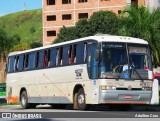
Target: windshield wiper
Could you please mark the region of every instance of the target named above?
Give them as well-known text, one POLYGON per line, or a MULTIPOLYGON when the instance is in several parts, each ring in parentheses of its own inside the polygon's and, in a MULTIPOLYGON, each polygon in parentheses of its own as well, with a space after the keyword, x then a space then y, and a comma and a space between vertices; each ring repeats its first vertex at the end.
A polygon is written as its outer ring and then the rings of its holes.
MULTIPOLYGON (((142 79, 142 82, 144 82, 143 78, 141 76, 135 68, 135 66, 133 62, 132 61, 131 67, 132 71, 136 72, 136 73, 139 77, 141 81, 142 79)), ((132 73, 131 72, 131 74, 132 74, 132 73)))
MULTIPOLYGON (((126 75, 129 79, 130 76, 131 79, 131 75, 134 70, 141 79, 143 78, 139 75, 139 73, 135 70, 135 66, 133 62, 132 63, 129 68, 130 71, 131 70, 133 71, 131 72, 129 71, 130 73, 130 74, 129 78, 128 75, 126 75)), ((119 74, 116 79, 118 81, 122 73, 129 70, 128 69, 125 70, 120 73, 119 74)))
POLYGON ((121 74, 125 72, 125 71, 129 71, 128 70, 129 69, 124 70, 120 73, 119 74, 116 79, 118 81, 120 78, 121 74))

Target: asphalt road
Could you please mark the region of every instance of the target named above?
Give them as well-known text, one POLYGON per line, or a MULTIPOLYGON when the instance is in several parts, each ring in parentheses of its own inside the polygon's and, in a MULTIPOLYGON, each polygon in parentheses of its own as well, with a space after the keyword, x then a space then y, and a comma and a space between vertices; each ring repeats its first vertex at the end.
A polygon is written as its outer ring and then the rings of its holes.
POLYGON ((43 118, 47 119, 54 118, 76 118, 81 118, 79 119, 86 118, 126 118, 160 118, 160 107, 158 106, 148 106, 140 105, 142 106, 136 105, 138 106, 133 106, 132 109, 131 109, 127 111, 123 111, 116 109, 110 109, 109 107, 105 106, 95 106, 91 107, 89 111, 86 111, 72 110, 72 106, 67 106, 66 108, 68 109, 55 109, 51 107, 49 106, 51 105, 40 105, 33 109, 27 109, 23 110, 20 105, 8 105, 4 106, 0 106, 0 119, 2 116, 5 117, 7 112, 8 113, 13 117, 11 118, 25 118, 25 115, 28 119, 28 115, 30 117, 43 118))

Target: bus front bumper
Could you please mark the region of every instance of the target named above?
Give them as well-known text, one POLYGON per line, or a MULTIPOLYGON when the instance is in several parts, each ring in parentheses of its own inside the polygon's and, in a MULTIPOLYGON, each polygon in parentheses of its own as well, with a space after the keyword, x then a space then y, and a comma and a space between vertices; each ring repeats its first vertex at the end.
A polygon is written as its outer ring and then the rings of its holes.
POLYGON ((99 104, 150 104, 152 93, 151 91, 140 91, 124 90, 100 90, 99 97, 99 104))

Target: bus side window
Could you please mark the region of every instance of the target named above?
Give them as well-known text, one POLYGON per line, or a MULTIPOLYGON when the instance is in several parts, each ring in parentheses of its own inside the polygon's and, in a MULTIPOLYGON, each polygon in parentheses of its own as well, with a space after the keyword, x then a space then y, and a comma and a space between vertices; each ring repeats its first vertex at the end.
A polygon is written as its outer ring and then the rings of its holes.
POLYGON ((69 54, 69 60, 68 61, 70 65, 73 61, 72 51, 73 49, 72 50, 72 45, 70 45, 69 54))
POLYGON ((44 58, 43 64, 43 68, 46 68, 47 64, 47 49, 46 51, 45 49, 44 54, 43 60, 44 58))
POLYGON ((24 55, 20 55, 19 57, 18 70, 18 71, 22 71, 23 69, 23 67, 24 55))
POLYGON ((87 43, 84 43, 84 62, 86 62, 87 58, 87 43))
POLYGON ((93 44, 88 44, 87 47, 87 66, 88 74, 89 78, 97 78, 98 76, 98 61, 96 61, 95 57, 97 44, 95 43, 91 43, 93 44))
POLYGON ((77 54, 76 58, 76 60, 77 58, 76 63, 80 64, 84 62, 84 44, 83 43, 79 43, 78 42, 77 47, 76 56, 77 54))
POLYGON ((47 57, 47 67, 50 67, 51 66, 50 61, 50 50, 48 50, 47 57))
POLYGON ((8 66, 8 71, 9 73, 14 71, 14 63, 15 59, 12 55, 12 57, 9 57, 8 66))
POLYGON ((33 52, 29 54, 29 69, 34 69, 35 67, 35 60, 36 56, 35 58, 36 54, 37 53, 33 52))
POLYGON ((62 65, 63 61, 62 63, 63 60, 62 59, 63 50, 63 47, 60 47, 59 60, 59 65, 62 65))
POLYGON ((63 54, 62 59, 63 57, 62 62, 63 62, 62 65, 68 65, 69 61, 69 54, 70 46, 67 46, 63 47, 63 54))
POLYGON ((52 48, 50 51, 50 66, 55 67, 56 65, 56 48, 52 48))
POLYGON ((18 71, 18 66, 19 60, 19 56, 17 56, 15 57, 14 66, 14 72, 18 71))
POLYGON ((28 66, 29 62, 28 64, 29 54, 26 54, 24 58, 24 70, 27 70, 28 68, 28 66))
POLYGON ((56 66, 58 66, 59 62, 59 48, 57 48, 56 51, 56 66))
POLYGON ((44 60, 44 50, 41 50, 39 53, 38 68, 43 68, 44 60))
POLYGON ((13 69, 14 73, 16 70, 16 55, 14 58, 14 71, 13 69))
POLYGON ((39 52, 37 52, 36 55, 35 68, 38 68, 39 58, 39 52))
POLYGON ((77 47, 76 43, 74 46, 73 53, 73 62, 76 63, 76 56, 77 52, 76 54, 77 47))

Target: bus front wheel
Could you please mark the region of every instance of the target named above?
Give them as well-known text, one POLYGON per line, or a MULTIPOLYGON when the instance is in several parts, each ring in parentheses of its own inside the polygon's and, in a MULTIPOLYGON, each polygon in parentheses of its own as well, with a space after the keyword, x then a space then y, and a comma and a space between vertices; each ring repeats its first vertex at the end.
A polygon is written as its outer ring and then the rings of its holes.
POLYGON ((84 110, 88 109, 89 105, 86 104, 86 100, 84 91, 83 87, 82 89, 81 87, 75 95, 75 101, 73 101, 77 104, 73 104, 77 106, 76 107, 80 110, 84 110))
POLYGON ((28 103, 28 98, 26 90, 25 92, 24 90, 21 94, 21 105, 23 109, 31 108, 30 107, 28 103))

